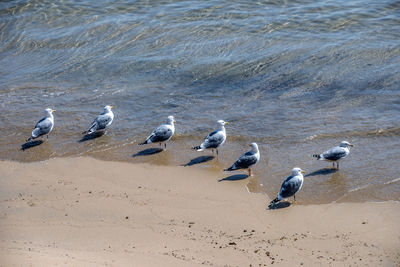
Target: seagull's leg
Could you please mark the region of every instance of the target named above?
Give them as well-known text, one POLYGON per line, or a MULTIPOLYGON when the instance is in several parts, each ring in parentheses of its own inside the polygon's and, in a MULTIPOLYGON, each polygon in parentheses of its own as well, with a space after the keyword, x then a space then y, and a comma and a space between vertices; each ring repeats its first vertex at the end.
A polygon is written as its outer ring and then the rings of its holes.
POLYGON ((294 200, 295 203, 296 201, 295 194, 294 196, 293 194, 294 200))
POLYGON ((332 162, 333 166, 334 169, 335 167, 335 162, 332 162))
POLYGON ((248 170, 248 176, 253 176, 250 168, 248 170))
POLYGON ((47 139, 49 139, 49 135, 47 135, 47 139))
POLYGON ((335 163, 337 164, 337 170, 339 170, 339 162, 335 163))
POLYGON ((216 149, 216 153, 218 156, 218 149, 216 149))
POLYGON ((164 146, 166 150, 166 143, 164 143, 164 146))

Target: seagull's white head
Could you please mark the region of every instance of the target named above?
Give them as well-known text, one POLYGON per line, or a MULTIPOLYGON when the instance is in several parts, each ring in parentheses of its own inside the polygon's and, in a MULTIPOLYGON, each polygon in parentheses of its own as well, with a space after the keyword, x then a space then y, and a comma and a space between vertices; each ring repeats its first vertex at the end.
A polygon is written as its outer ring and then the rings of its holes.
POLYGON ((45 111, 45 113, 49 115, 53 113, 54 112, 55 112, 57 111, 50 108, 46 108, 45 111))
POLYGON ((350 142, 344 141, 342 141, 339 146, 342 147, 347 148, 352 147, 355 145, 348 143, 350 142))
POLYGON ((168 116, 167 120, 167 124, 174 125, 172 124, 176 123, 175 118, 174 120, 174 116, 168 116))
POLYGON ((292 175, 294 176, 301 175, 305 173, 305 171, 298 167, 296 167, 292 169, 292 175))
POLYGON ((107 105, 104 107, 104 112, 111 112, 111 109, 115 106, 107 105))
POLYGON ((218 126, 222 126, 230 124, 229 123, 223 120, 218 120, 217 123, 218 126))
POLYGON ((248 145, 252 147, 252 151, 256 152, 257 154, 258 150, 258 146, 256 142, 255 144, 254 142, 248 145))

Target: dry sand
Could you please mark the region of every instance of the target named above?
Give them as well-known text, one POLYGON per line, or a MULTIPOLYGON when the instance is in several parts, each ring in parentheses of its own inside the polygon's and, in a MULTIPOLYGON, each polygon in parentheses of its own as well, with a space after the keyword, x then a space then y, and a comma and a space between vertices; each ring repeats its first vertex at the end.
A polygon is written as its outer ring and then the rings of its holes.
POLYGON ((90 158, 80 158, 58 159, 34 163, 0 162, 1 201, 0 212, 0 266, 229 266, 312 266, 316 265, 335 266, 400 266, 400 204, 396 202, 368 203, 347 203, 320 205, 307 205, 295 204, 285 208, 274 210, 267 210, 268 198, 260 194, 249 194, 245 186, 249 180, 218 182, 224 173, 190 167, 158 166, 101 161, 90 158))

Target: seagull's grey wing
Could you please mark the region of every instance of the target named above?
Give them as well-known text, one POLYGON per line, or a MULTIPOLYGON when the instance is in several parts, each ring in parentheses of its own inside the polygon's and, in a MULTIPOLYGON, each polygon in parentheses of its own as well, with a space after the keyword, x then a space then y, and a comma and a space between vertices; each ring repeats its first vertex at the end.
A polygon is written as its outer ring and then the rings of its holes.
POLYGON ((41 124, 42 126, 44 122, 47 118, 48 117, 43 117, 42 119, 37 122, 34 128, 40 128, 41 126, 41 124))
POLYGON ((239 157, 239 159, 234 163, 232 167, 236 169, 245 169, 253 165, 257 162, 257 159, 255 155, 252 151, 249 151, 239 157))
POLYGON ((98 125, 99 129, 105 129, 112 121, 112 117, 108 115, 102 114, 100 115, 96 118, 96 121, 98 125))
POLYGON ((216 130, 209 134, 205 139, 203 143, 205 148, 216 148, 224 141, 224 137, 221 131, 216 130))
POLYGON ((104 113, 98 115, 94 120, 87 132, 89 134, 94 132, 98 130, 102 130, 106 128, 112 121, 112 117, 104 113))
POLYGON ((302 184, 302 181, 299 179, 294 178, 293 176, 289 176, 282 184, 280 191, 280 193, 279 193, 282 198, 285 198, 293 196, 300 188, 302 184))
POLYGON ((34 130, 32 132, 32 137, 36 138, 37 137, 47 134, 51 131, 53 125, 51 121, 47 118, 45 117, 36 123, 34 130))
POLYGON ((343 148, 339 147, 335 147, 323 153, 322 155, 325 159, 335 161, 347 156, 347 153, 343 148))
POLYGON ((146 139, 150 139, 150 141, 154 143, 161 142, 168 140, 173 134, 172 129, 168 127, 165 125, 161 125, 152 132, 152 134, 146 139))

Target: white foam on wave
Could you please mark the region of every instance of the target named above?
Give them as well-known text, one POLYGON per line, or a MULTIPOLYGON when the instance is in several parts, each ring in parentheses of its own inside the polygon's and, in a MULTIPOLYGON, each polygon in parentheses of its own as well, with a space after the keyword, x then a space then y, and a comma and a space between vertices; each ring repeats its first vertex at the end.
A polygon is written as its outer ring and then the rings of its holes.
POLYGON ((312 135, 305 138, 306 141, 312 140, 318 136, 317 134, 313 135, 312 135))
POLYGON ((369 184, 363 186, 357 187, 348 191, 348 193, 350 193, 358 191, 366 188, 369 187, 369 184))
POLYGON ((390 181, 383 183, 383 185, 387 185, 400 181, 400 177, 395 179, 394 179, 390 181))
POLYGON ((334 201, 334 203, 346 197, 351 193, 352 193, 368 188, 370 186, 384 186, 398 182, 400 182, 400 177, 378 185, 374 185, 368 184, 363 186, 357 187, 348 191, 348 192, 341 197, 334 201))

